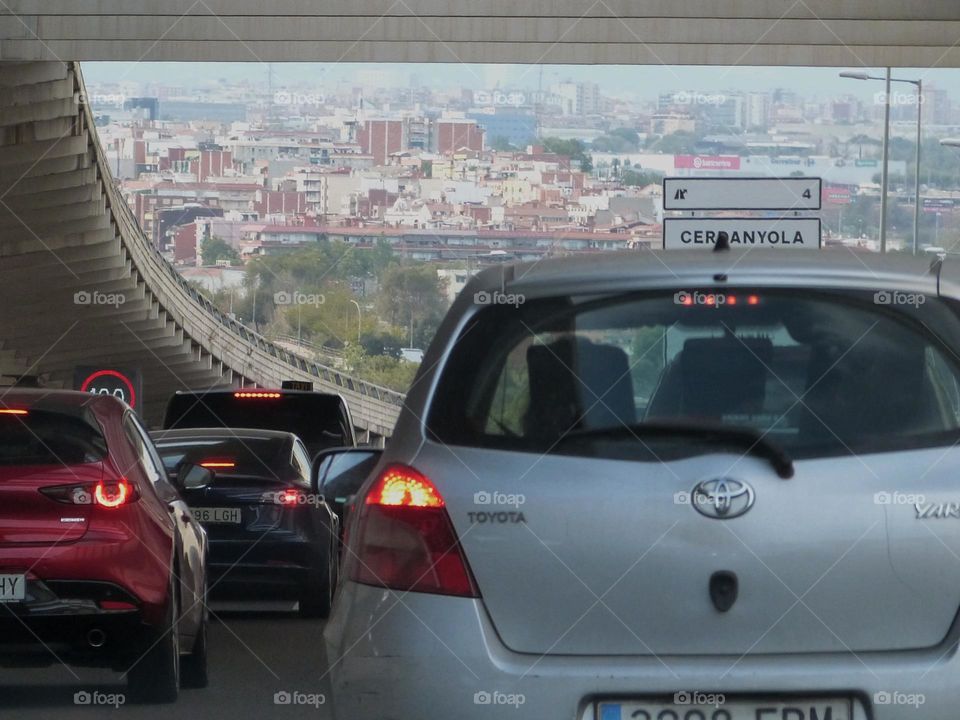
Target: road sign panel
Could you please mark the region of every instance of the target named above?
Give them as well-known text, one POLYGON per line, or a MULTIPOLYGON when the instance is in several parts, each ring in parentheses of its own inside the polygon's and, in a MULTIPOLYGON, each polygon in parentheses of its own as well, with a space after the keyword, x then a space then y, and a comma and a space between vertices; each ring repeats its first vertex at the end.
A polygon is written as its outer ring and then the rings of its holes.
POLYGON ((723 210, 762 210, 795 211, 820 210, 822 201, 822 179, 791 177, 787 178, 665 178, 663 185, 664 210, 672 211, 723 210))
POLYGON ((663 236, 664 249, 702 248, 709 250, 713 248, 721 231, 727 234, 731 249, 757 248, 761 247, 803 249, 818 249, 821 245, 821 223, 819 218, 665 218, 663 236))
POLYGON ((75 389, 96 394, 105 394, 112 395, 124 401, 135 410, 140 410, 142 391, 142 378, 139 370, 127 368, 88 366, 75 367, 74 380, 75 389))

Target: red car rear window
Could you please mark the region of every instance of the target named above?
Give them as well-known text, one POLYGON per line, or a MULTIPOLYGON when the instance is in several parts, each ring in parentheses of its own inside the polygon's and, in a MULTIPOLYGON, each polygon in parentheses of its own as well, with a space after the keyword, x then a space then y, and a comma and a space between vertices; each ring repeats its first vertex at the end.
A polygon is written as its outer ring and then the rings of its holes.
POLYGON ((70 465, 95 462, 103 459, 107 453, 106 441, 98 428, 80 418, 53 412, 32 410, 24 414, 0 414, 0 466, 35 465, 70 465))

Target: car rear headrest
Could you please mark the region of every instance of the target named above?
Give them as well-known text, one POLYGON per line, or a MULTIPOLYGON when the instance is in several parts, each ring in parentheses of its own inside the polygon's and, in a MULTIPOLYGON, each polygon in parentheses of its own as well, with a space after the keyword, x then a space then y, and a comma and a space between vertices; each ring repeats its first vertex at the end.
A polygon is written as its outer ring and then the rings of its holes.
POLYGON ((598 344, 583 338, 563 338, 548 345, 536 345, 528 348, 527 357, 529 379, 530 403, 525 420, 525 432, 529 435, 557 437, 570 430, 579 427, 616 427, 622 424, 633 424, 636 420, 632 381, 627 353, 615 346, 598 344))
POLYGON ((747 338, 724 337, 720 338, 693 338, 686 341, 678 359, 682 386, 681 415, 717 419, 727 415, 760 413, 763 409, 768 371, 772 359, 773 347, 769 338, 747 338))

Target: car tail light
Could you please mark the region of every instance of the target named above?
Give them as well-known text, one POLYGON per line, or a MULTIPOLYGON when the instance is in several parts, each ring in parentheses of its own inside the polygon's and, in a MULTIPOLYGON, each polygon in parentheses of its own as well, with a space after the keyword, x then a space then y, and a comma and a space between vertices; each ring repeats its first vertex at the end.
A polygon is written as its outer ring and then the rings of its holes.
POLYGON ((27 410, 22 409, 0 408, 0 415, 25 416, 29 414, 27 410))
POLYGON ((294 506, 301 503, 302 494, 299 490, 293 489, 285 489, 287 490, 279 491, 276 495, 276 502, 281 505, 288 506, 294 506))
POLYGON ((212 469, 232 469, 236 467, 235 462, 227 460, 217 459, 210 459, 200 462, 200 465, 205 468, 212 469))
POLYGON ((428 478, 414 469, 403 465, 391 465, 384 470, 368 493, 360 510, 359 527, 355 546, 356 556, 351 559, 351 578, 360 583, 398 590, 468 597, 479 597, 478 591, 440 493, 428 478))
POLYGON ((281 392, 269 391, 239 391, 234 393, 234 398, 239 399, 278 399, 282 397, 281 392))
POLYGON ((94 487, 94 500, 96 504, 105 508, 116 508, 128 503, 132 500, 133 493, 133 489, 130 483, 125 479, 120 479, 119 481, 106 483, 102 480, 94 487))
POLYGON ((40 488, 40 492, 58 502, 75 505, 96 505, 110 510, 133 502, 138 499, 138 495, 133 485, 124 478, 117 481, 103 481, 93 484, 69 485, 40 488))

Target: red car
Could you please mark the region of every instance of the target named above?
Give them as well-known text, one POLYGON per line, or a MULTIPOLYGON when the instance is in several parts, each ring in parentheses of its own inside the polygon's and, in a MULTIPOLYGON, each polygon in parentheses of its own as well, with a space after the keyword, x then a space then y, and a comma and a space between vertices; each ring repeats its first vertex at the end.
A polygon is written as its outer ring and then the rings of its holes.
MULTIPOLYGON (((114 397, 77 392, 14 389, 0 392, 0 661, 7 666, 42 660, 113 669, 127 676, 131 696, 144 702, 173 702, 182 686, 203 687, 207 681, 206 536, 166 473, 146 430, 130 408, 114 397)), ((205 468, 186 467, 175 482, 186 487, 202 487, 211 477, 205 468)))

